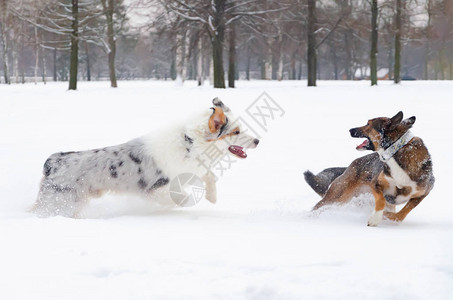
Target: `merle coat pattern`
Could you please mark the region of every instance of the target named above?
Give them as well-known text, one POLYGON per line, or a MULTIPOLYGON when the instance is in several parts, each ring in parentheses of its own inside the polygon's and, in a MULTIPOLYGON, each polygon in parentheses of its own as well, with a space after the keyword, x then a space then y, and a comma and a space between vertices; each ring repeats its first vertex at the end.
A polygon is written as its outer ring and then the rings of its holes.
POLYGON ((184 173, 191 173, 201 178, 205 184, 205 198, 214 204, 217 200, 216 189, 216 181, 212 171, 214 161, 206 161, 201 166, 199 157, 214 143, 222 153, 235 155, 241 158, 247 157, 244 148, 255 148, 260 141, 241 131, 241 125, 228 108, 216 97, 212 102, 214 107, 197 116, 190 122, 171 128, 146 135, 123 144, 99 149, 76 152, 62 152, 51 155, 44 164, 43 171, 43 176, 37 200, 33 208, 34 212, 43 217, 58 215, 70 217, 79 217, 80 212, 90 198, 100 197, 107 192, 139 195, 149 199, 157 190, 161 191, 168 187, 169 182, 178 175, 184 173))

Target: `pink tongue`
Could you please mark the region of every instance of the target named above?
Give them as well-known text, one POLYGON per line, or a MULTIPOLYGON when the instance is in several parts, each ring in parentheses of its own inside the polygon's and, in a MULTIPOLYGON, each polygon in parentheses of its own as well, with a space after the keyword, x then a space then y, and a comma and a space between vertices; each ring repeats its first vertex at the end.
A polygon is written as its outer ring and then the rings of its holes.
POLYGON ((230 152, 237 156, 241 158, 246 158, 247 156, 247 154, 243 151, 243 147, 238 146, 234 145, 231 145, 228 149, 230 152))
POLYGON ((369 141, 367 140, 364 141, 364 142, 356 147, 357 150, 366 150, 364 149, 367 145, 368 146, 369 141))

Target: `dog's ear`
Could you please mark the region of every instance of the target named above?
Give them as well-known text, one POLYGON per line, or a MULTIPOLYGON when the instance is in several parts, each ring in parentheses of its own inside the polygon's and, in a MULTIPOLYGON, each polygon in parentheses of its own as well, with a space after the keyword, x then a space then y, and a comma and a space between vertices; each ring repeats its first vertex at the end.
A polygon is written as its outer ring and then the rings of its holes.
POLYGON ((213 99, 212 102, 215 107, 219 107, 225 112, 227 112, 231 110, 217 97, 213 99))
POLYGON ((402 121, 402 125, 403 123, 407 128, 411 128, 415 122, 416 121, 416 117, 414 116, 411 117, 406 119, 402 121))
POLYGON ((223 109, 220 107, 212 107, 213 112, 210 118, 208 123, 210 132, 213 133, 217 132, 225 123, 226 122, 226 118, 223 109))
POLYGON ((398 124, 400 124, 403 118, 403 112, 401 111, 399 111, 396 115, 391 118, 389 123, 388 124, 389 130, 394 130, 398 124))

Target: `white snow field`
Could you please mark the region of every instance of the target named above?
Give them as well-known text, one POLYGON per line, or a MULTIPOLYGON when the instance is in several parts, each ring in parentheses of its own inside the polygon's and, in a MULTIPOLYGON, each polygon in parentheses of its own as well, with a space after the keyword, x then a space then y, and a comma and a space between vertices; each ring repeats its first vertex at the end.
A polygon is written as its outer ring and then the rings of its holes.
POLYGON ((239 81, 236 89, 218 90, 208 86, 198 87, 193 81, 177 87, 173 82, 119 82, 119 89, 110 89, 107 82, 79 83, 79 91, 68 92, 66 83, 50 83, 46 85, 0 85, 0 299, 412 299, 453 299, 453 82, 404 82, 400 85, 381 81, 377 87, 370 87, 368 82, 318 82, 317 88, 306 88, 306 82, 239 81), (148 200, 125 196, 110 195, 94 200, 79 219, 56 217, 41 219, 26 211, 35 201, 45 159, 54 152, 84 150, 118 144, 184 120, 187 116, 210 107, 212 98, 219 97, 260 134, 261 141, 257 149, 248 150, 248 159, 232 163, 218 181, 218 203, 214 206, 204 199, 194 207, 160 210, 148 200), (417 119, 412 132, 424 139, 433 159, 436 184, 431 194, 400 224, 384 221, 376 228, 365 226, 374 206, 371 196, 365 195, 342 207, 332 207, 317 216, 309 212, 319 199, 303 180, 303 170, 318 172, 327 167, 348 165, 353 159, 365 154, 354 149, 363 140, 350 138, 348 129, 366 124, 369 118, 395 115, 400 109, 408 117, 415 115, 417 119), (247 110, 264 91, 282 108, 262 129, 247 116, 247 110))

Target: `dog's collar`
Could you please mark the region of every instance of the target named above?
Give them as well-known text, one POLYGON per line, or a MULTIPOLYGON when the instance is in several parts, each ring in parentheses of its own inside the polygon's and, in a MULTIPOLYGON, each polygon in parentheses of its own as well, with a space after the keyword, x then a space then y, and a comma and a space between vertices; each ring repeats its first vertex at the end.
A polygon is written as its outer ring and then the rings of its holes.
POLYGON ((412 132, 408 131, 403 135, 397 141, 390 146, 381 153, 379 153, 380 159, 381 161, 386 162, 392 158, 401 148, 408 144, 410 140, 412 140, 415 136, 412 132))

